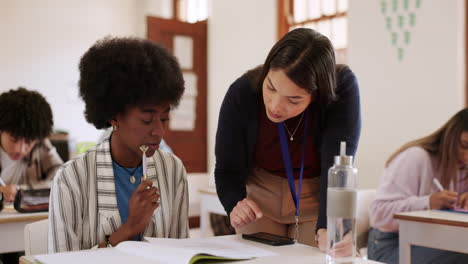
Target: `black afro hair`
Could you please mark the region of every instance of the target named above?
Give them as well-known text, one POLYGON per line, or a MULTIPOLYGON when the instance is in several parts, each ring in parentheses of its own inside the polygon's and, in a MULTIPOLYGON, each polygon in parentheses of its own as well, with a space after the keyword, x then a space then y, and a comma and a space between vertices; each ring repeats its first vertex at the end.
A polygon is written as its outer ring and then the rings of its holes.
POLYGON ((178 105, 185 88, 181 70, 177 61, 165 48, 148 40, 133 38, 112 38, 108 37, 96 42, 82 57, 79 65, 80 77, 79 83, 80 95, 85 103, 85 119, 99 129, 110 127, 110 122, 118 113, 123 113, 131 107, 147 105, 158 105, 167 103, 174 107, 178 105))
POLYGON ((22 138, 29 140, 41 140, 47 137, 51 133, 53 125, 53 117, 51 107, 44 97, 39 93, 35 91, 31 91, 21 87, 17 89, 5 92, 0 95, 0 131, 8 133, 15 137, 22 138))

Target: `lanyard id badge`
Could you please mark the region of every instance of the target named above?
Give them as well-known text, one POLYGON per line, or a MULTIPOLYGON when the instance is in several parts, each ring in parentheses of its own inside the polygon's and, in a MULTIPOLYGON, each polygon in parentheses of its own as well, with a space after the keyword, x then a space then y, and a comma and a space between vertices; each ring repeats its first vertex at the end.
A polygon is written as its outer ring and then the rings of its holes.
POLYGON ((292 166, 286 134, 285 135, 284 121, 277 124, 280 140, 283 162, 285 167, 290 191, 295 207, 295 234, 294 239, 296 243, 299 235, 298 229, 299 219, 299 213, 300 198, 302 186, 303 173, 304 169, 304 160, 305 154, 308 124, 309 111, 307 108, 305 114, 305 119, 303 141, 302 146, 301 165, 297 193, 294 182, 294 178, 292 166))

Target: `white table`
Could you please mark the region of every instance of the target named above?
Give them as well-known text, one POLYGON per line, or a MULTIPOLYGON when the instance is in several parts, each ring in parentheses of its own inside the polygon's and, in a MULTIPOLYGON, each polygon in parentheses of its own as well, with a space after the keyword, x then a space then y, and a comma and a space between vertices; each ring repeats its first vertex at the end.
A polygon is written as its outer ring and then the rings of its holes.
POLYGON ((211 229, 210 224, 210 216, 209 218, 210 213, 215 213, 223 215, 227 215, 220 201, 214 188, 207 188, 199 190, 200 194, 200 227, 201 237, 208 237, 212 235, 210 232, 211 229))
POLYGON ((421 246, 464 253, 468 253, 468 214, 459 213, 435 210, 429 210, 427 211, 417 211, 395 214, 395 218, 399 220, 399 264, 411 263, 411 245, 421 246))
POLYGON ((18 213, 11 205, 7 205, 0 213, 0 253, 7 253, 11 252, 24 251, 25 244, 24 243, 24 229, 25 225, 31 223, 48 218, 48 212, 32 213, 18 213))
MULTIPOLYGON (((297 244, 285 246, 271 246, 246 240, 242 239, 239 235, 231 235, 229 236, 224 236, 223 238, 237 241, 279 253, 279 255, 268 257, 257 258, 252 260, 231 262, 231 263, 268 264, 284 263, 305 264, 325 264, 325 255, 321 252, 317 248, 301 244, 297 244)), ((91 252, 87 251, 94 255, 94 259, 85 259, 86 256, 78 256, 82 259, 78 260, 76 255, 72 253, 66 253, 73 257, 73 263, 79 262, 91 264, 94 263, 114 263, 114 260, 109 257, 103 258, 95 251, 91 252)), ((30 264, 34 263, 34 257, 32 256, 20 257, 20 264, 30 264)), ((373 261, 358 259, 355 263, 357 264, 366 263, 380 263, 373 261)), ((114 250, 119 251, 116 249, 97 249, 100 250, 114 250)), ((86 251, 82 251, 86 255, 86 251)), ((111 254, 106 254, 104 255, 108 256, 111 254)), ((223 264, 227 262, 219 262, 223 264)), ((215 263, 214 261, 209 263, 215 263)))

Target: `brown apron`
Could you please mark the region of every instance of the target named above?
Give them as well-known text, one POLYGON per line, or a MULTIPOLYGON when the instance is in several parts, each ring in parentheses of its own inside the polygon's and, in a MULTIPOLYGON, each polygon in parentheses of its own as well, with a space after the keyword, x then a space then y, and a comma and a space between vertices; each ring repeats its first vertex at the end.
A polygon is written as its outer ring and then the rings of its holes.
MULTIPOLYGON (((257 167, 250 176, 246 185, 247 191, 247 197, 255 201, 262 211, 264 216, 256 221, 236 230, 239 233, 243 233, 266 232, 285 236, 294 237, 295 231, 295 206, 292 198, 287 179, 282 177, 277 176, 263 169, 257 167)), ((299 234, 298 238, 299 242, 311 245, 315 245, 315 230, 317 221, 319 206, 319 177, 303 179, 299 211, 299 234)), ((296 191, 299 180, 295 180, 296 191)))

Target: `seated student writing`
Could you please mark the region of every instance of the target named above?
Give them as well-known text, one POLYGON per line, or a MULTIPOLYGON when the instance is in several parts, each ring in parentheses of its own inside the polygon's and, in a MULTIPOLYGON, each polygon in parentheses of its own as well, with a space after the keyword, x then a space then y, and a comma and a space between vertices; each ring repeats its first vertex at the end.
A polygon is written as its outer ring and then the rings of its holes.
POLYGON ((180 68, 175 58, 164 48, 147 40, 132 38, 105 38, 92 46, 82 57, 79 65, 80 77, 79 83, 80 95, 85 103, 85 119, 99 129, 114 127, 110 137, 82 155, 67 163, 58 171, 52 187, 49 217, 49 252, 72 251, 98 247, 114 246, 123 241, 130 240, 141 240, 144 236, 155 237, 184 238, 188 237, 188 197, 186 171, 181 161, 176 156, 158 149, 168 123, 170 110, 178 104, 184 90, 184 83, 180 68), (141 150, 147 148, 146 154, 141 150))
MULTIPOLYGON (((468 163, 468 108, 465 108, 452 117, 446 124, 430 135, 407 143, 389 158, 378 189, 376 199, 370 206, 370 221, 372 228, 369 234, 368 247, 368 255, 370 259, 388 263, 398 263, 399 259, 398 221, 392 217, 396 213, 421 210, 452 208, 457 207, 468 208, 468 200, 467 167, 468 163), (440 181, 444 189, 440 191, 434 183, 434 179, 440 181)), ((464 254, 415 246, 412 250, 411 263, 468 263, 468 255, 464 254)))
POLYGON ((40 93, 22 88, 5 92, 0 95, 0 179, 3 186, 0 185, 0 190, 4 195, 5 200, 10 202, 14 200, 16 194, 19 186, 24 185, 28 188, 49 188, 50 183, 59 167, 63 163, 56 150, 49 141, 48 137, 52 130, 53 122, 53 117, 50 105, 40 93))
MULTIPOLYGON (((319 246, 321 250, 326 250, 326 210, 327 176, 328 169, 333 165, 333 157, 339 153, 340 141, 347 141, 347 154, 354 155, 357 148, 361 127, 359 93, 357 80, 354 74, 347 66, 335 64, 334 48, 326 37, 311 29, 299 28, 288 33, 275 44, 269 53, 264 64, 248 72, 235 81, 229 88, 221 107, 216 137, 216 158, 215 177, 218 196, 230 218, 231 225, 240 233, 266 232, 298 239, 302 243, 319 246), (299 196, 299 207, 293 201, 292 196, 299 196), (302 191, 296 188, 302 181, 302 191), (290 162, 285 157, 290 155, 290 162), (291 192, 289 186, 295 187, 291 192), (296 214, 298 218, 296 229, 296 214)), ((343 252, 337 254, 345 253, 350 247, 343 247, 343 252)))

